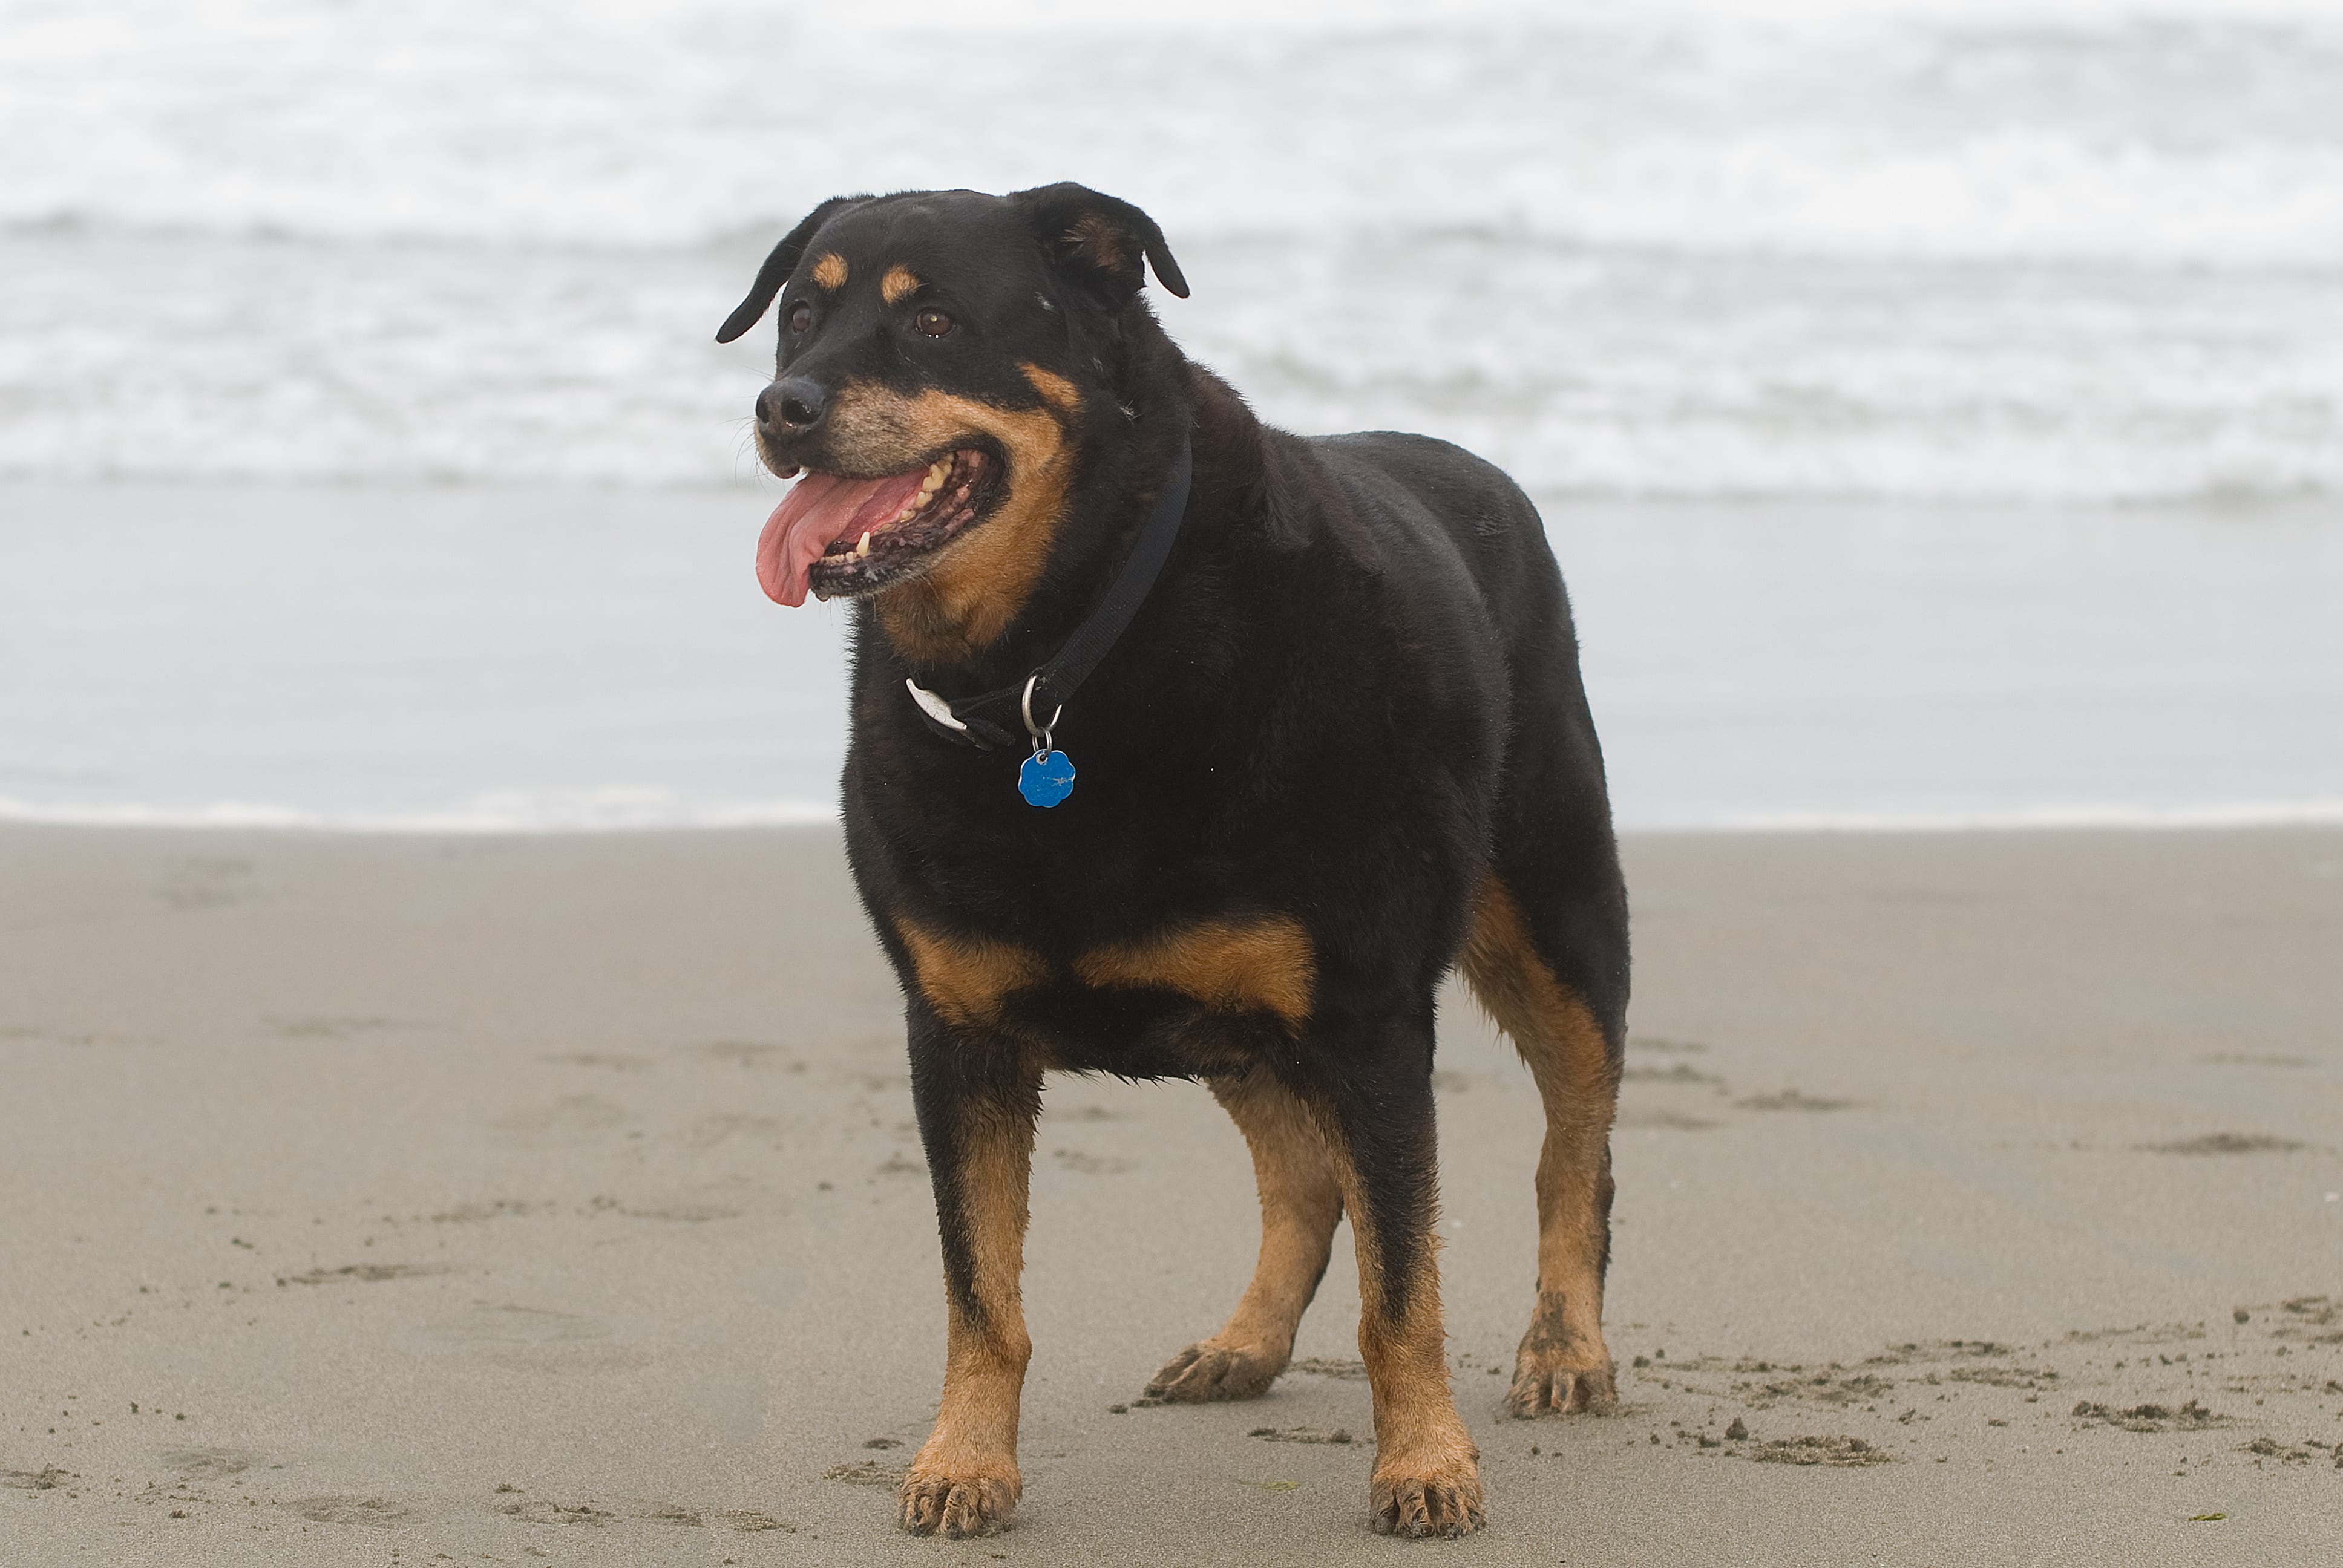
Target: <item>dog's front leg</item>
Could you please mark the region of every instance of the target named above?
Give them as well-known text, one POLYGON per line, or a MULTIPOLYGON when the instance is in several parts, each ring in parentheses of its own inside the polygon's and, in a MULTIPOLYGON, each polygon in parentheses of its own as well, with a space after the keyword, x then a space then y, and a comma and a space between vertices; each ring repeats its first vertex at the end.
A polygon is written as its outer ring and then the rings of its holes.
POLYGON ((937 1201, 949 1313, 946 1372, 935 1427, 906 1473, 900 1494, 901 1524, 920 1534, 988 1535, 1007 1529, 1022 1490, 1016 1452, 1021 1388, 1031 1349, 1022 1314, 1020 1281, 1029 1211, 1030 1168, 1040 1102, 1041 1073, 1012 1043, 979 1030, 946 1024, 930 1015, 911 1020, 911 1062, 915 1105, 937 1201))
POLYGON ((1479 1529, 1484 1521, 1477 1449, 1454 1407, 1448 1373, 1436 1253, 1437 1187, 1433 1097, 1430 1081, 1433 1052, 1432 1008, 1427 997, 1420 1008, 1353 1020, 1347 1027, 1329 1021, 1319 1072, 1336 1174, 1353 1228, 1363 1302, 1359 1342, 1372 1389, 1378 1450, 1371 1486, 1371 1522, 1376 1532, 1411 1536, 1459 1536, 1479 1529))

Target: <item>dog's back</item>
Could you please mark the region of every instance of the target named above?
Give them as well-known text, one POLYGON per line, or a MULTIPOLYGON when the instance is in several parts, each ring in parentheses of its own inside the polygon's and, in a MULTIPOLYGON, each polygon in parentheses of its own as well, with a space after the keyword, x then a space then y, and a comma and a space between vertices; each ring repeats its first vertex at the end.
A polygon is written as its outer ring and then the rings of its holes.
POLYGON ((1540 950, 1565 984, 1583 997, 1614 1046, 1623 1040, 1627 990, 1624 894, 1619 873, 1600 748, 1582 679, 1576 635, 1566 589, 1542 520, 1533 502, 1502 469, 1451 443, 1413 434, 1376 431, 1312 439, 1361 509, 1396 531, 1435 529, 1463 560, 1503 654, 1506 739, 1491 844, 1491 865, 1525 906, 1542 911, 1532 920, 1540 950))

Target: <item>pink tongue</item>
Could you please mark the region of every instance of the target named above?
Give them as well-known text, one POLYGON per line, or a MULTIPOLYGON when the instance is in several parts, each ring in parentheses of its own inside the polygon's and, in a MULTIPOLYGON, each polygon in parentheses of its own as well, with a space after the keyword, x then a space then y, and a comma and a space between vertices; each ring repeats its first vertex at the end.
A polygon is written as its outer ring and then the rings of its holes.
POLYGON ((766 522, 758 545, 757 570, 760 586, 769 598, 784 606, 801 606, 809 593, 809 569, 832 542, 859 539, 862 533, 892 520, 919 491, 927 471, 923 467, 902 475, 860 481, 810 471, 799 477, 766 522))

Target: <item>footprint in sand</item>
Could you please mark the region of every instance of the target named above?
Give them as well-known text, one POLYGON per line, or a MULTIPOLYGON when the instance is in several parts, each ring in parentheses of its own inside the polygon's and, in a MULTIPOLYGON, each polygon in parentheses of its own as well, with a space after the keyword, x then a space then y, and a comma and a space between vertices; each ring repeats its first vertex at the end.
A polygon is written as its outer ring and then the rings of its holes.
POLYGON ((240 1473, 261 1462, 261 1456, 246 1451, 226 1447, 202 1446, 168 1449, 160 1453, 161 1461, 183 1479, 190 1482, 222 1479, 240 1473))
POLYGON ((1740 1109, 1765 1111, 1832 1111, 1852 1108, 1855 1102, 1846 1100, 1807 1095, 1794 1087, 1775 1093, 1747 1096, 1734 1102, 1740 1109))
POLYGON ((286 1505, 302 1517, 318 1523, 387 1528, 416 1517, 416 1510, 406 1503, 377 1496, 330 1495, 297 1500, 286 1505))
POLYGON ((2295 1140, 2271 1136, 2218 1132, 2190 1139, 2137 1145, 2139 1151, 2177 1155, 2215 1155, 2286 1152, 2304 1149, 2306 1145, 2295 1140))

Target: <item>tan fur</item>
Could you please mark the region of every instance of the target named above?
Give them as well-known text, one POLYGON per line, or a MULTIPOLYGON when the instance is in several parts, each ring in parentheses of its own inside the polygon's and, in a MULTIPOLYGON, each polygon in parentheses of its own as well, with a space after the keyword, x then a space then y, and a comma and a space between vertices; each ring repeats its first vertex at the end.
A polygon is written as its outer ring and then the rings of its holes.
POLYGON ((1477 1471, 1478 1451, 1455 1410, 1445 1360, 1445 1335, 1439 1294, 1436 1232, 1428 1228, 1403 1299, 1391 1298, 1381 1265, 1381 1248, 1355 1168, 1338 1150, 1332 1162, 1353 1223, 1361 1288, 1362 1313, 1358 1341, 1372 1390, 1378 1452, 1370 1488, 1370 1521, 1379 1533, 1414 1536, 1465 1534, 1483 1523, 1483 1487, 1477 1471))
POLYGON ((1184 1402, 1251 1397, 1264 1391, 1290 1362, 1295 1332, 1329 1261, 1332 1239, 1342 1211, 1341 1191, 1324 1138, 1301 1101, 1263 1068, 1244 1078, 1213 1080, 1210 1088, 1246 1139, 1254 1163, 1262 1216, 1262 1237, 1256 1271, 1237 1308, 1219 1332, 1181 1352, 1151 1380, 1149 1394, 1184 1402))
POLYGON ((932 389, 908 398, 872 386, 850 384, 834 397, 830 419, 836 449, 855 453, 875 471, 925 459, 979 433, 991 437, 1008 457, 1008 496, 993 516, 943 548, 930 570, 876 595, 880 626, 900 649, 915 660, 940 664, 990 646, 1015 620, 1048 560, 1071 479, 1074 452, 1053 409, 1011 409, 932 389))
POLYGON ((1615 1404, 1615 1371, 1602 1334, 1602 1226, 1600 1191, 1608 1171, 1608 1141, 1619 1085, 1600 1028, 1583 1001, 1559 982, 1534 950, 1520 908, 1493 873, 1484 882, 1463 957, 1463 970, 1476 994, 1513 1041, 1532 1070, 1546 1111, 1547 1130, 1535 1177, 1540 1228, 1537 1305, 1521 1346, 1507 1408, 1524 1417, 1557 1411, 1607 1410, 1615 1404))
POLYGON ((990 1535, 1008 1527, 1022 1490, 1016 1455, 1021 1388, 1032 1348, 1021 1312, 1022 1246, 1028 1222, 1033 1122, 1026 1118, 998 1114, 973 1119, 962 1127, 967 1144, 960 1180, 970 1244, 973 1293, 980 1312, 971 1314, 955 1299, 949 1316, 947 1368, 935 1426, 907 1472, 900 1492, 901 1523, 918 1534, 990 1535))
POLYGON ((1260 1008, 1275 1013, 1295 1026, 1309 1018, 1315 976, 1313 948, 1306 930, 1292 916, 1274 915, 1242 920, 1207 920, 1161 932, 1138 942, 1092 950, 1075 960, 1076 972, 1091 985, 1141 987, 1179 991, 1216 1009, 1260 1008))
POLYGON ((896 928, 910 952, 920 989, 940 1017, 957 1024, 982 1023, 998 1018, 1003 999, 1012 991, 1037 986, 1047 977, 1047 964, 1039 955, 1012 944, 957 937, 927 930, 908 920, 897 918, 896 928))
POLYGON ((1038 394, 1068 416, 1079 414, 1082 401, 1079 391, 1071 381, 1031 362, 1021 362, 1020 368, 1038 394))
POLYGON ((897 304, 918 290, 921 280, 908 267, 900 263, 890 266, 882 276, 880 282, 880 293, 885 303, 890 306, 897 304))
POLYGON ((824 254, 814 262, 809 276, 812 281, 823 290, 833 293, 843 287, 849 278, 849 265, 842 256, 834 252, 824 254))

